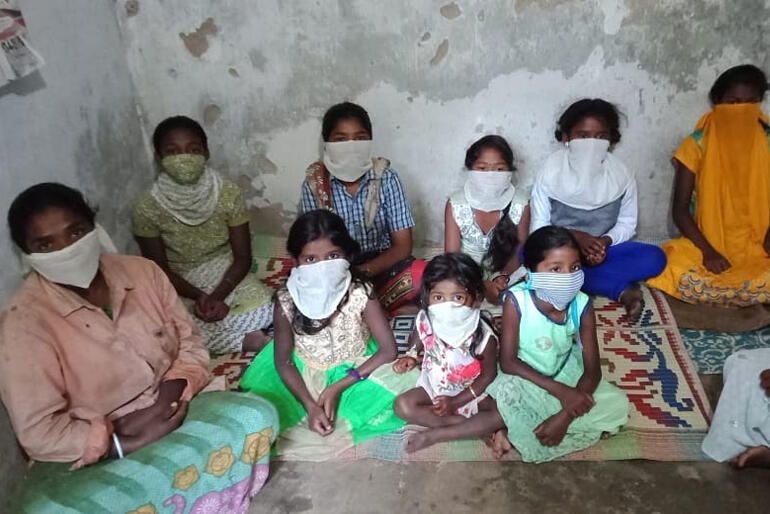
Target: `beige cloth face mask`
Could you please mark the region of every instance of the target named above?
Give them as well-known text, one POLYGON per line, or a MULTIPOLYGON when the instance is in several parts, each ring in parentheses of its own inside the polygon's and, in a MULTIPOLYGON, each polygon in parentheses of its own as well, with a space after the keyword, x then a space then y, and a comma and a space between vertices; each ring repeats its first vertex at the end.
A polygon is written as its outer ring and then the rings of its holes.
POLYGON ((368 170, 372 169, 372 140, 361 140, 359 141, 329 142, 324 143, 324 152, 323 161, 325 166, 334 177, 344 182, 354 182, 361 178, 368 170))

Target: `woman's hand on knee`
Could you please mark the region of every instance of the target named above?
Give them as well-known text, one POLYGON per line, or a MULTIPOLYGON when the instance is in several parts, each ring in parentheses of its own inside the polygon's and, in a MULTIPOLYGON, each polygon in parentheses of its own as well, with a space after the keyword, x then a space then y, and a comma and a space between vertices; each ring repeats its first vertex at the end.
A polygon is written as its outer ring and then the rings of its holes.
POLYGON ((706 269, 712 273, 719 274, 727 270, 731 267, 731 263, 722 255, 714 249, 710 249, 703 252, 703 264, 706 269))
POLYGON ((161 439, 181 426, 188 412, 188 403, 180 401, 172 415, 166 419, 156 419, 142 427, 141 431, 137 434, 129 436, 124 436, 116 431, 121 443, 122 448, 125 455, 134 452, 161 439))
POLYGON ((229 306, 224 302, 207 295, 201 295, 197 300, 195 304, 195 313, 197 317, 206 322, 215 322, 224 319, 229 313, 229 306))

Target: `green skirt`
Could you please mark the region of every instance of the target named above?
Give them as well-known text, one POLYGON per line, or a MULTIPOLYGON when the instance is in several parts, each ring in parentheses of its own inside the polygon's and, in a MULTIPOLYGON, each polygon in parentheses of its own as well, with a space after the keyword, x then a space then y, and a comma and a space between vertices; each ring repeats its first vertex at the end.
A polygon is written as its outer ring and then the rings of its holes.
MULTIPOLYGON (((405 422, 396 416, 392 406, 397 395, 414 387, 418 377, 415 371, 399 375, 394 372, 390 364, 381 365, 370 377, 347 388, 340 396, 333 434, 324 437, 310 430, 307 425, 307 413, 304 407, 284 384, 276 369, 273 341, 264 348, 247 369, 240 384, 241 389, 252 392, 270 401, 278 411, 280 423, 280 434, 274 453, 290 458, 306 460, 325 460, 365 440, 392 432, 404 426, 405 422)), ((324 388, 346 377, 346 369, 357 367, 377 351, 379 345, 370 338, 365 355, 326 370, 319 370, 306 365, 295 350, 293 354, 293 362, 312 396, 316 398, 324 388)))
POLYGON ((251 394, 228 392, 201 393, 191 401, 188 413, 182 426, 162 439, 119 460, 108 460, 74 471, 69 471, 70 464, 36 462, 29 471, 19 498, 11 512, 38 513, 76 513, 103 514, 120 513, 153 514, 164 512, 230 512, 246 512, 252 498, 261 488, 267 478, 270 449, 278 430, 276 411, 268 402, 251 394))
MULTIPOLYGON (((487 388, 487 392, 494 400, 508 430, 508 438, 525 462, 545 462, 586 448, 598 442, 603 432, 614 434, 628 421, 629 401, 623 392, 615 386, 602 379, 593 394, 595 405, 588 413, 575 419, 570 425, 564 438, 559 445, 551 447, 542 445, 534 433, 538 425, 562 409, 560 400, 532 382, 515 375, 508 375, 498 369, 498 375, 492 384, 487 388)), ((569 360, 562 371, 554 379, 571 387, 575 386, 583 373, 583 361, 579 352, 572 352, 569 360)))

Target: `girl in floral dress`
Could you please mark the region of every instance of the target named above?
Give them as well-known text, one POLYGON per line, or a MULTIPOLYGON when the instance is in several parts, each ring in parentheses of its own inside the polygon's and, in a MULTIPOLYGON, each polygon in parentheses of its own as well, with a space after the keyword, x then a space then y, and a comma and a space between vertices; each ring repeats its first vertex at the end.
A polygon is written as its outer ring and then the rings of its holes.
POLYGON ((421 297, 422 310, 417 315, 415 329, 411 335, 411 351, 394 363, 394 371, 404 373, 417 366, 419 353, 423 353, 421 373, 416 387, 402 394, 395 401, 396 414, 407 422, 424 426, 431 429, 411 436, 407 443, 407 451, 412 452, 438 442, 491 433, 495 427, 502 426, 502 420, 492 399, 487 396, 486 389, 496 376, 497 362, 497 340, 489 323, 481 317, 480 304, 484 297, 484 284, 481 268, 467 255, 460 253, 448 253, 435 258, 426 266, 421 297))

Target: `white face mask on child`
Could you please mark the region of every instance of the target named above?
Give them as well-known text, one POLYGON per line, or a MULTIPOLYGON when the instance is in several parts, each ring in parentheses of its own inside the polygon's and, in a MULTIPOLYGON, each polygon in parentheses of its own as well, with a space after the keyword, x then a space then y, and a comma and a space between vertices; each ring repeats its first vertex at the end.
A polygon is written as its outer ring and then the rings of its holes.
POLYGON ((603 171, 603 164, 609 149, 610 142, 606 139, 584 138, 570 140, 567 144, 569 166, 581 177, 592 178, 601 175, 603 171))
POLYGON ((372 140, 353 140, 355 141, 333 142, 325 142, 323 160, 325 166, 329 171, 331 175, 344 182, 355 182, 369 170, 373 166, 371 154, 372 140))
POLYGON ((73 286, 85 289, 89 286, 98 272, 100 255, 102 251, 102 247, 99 236, 99 230, 95 228, 76 242, 60 250, 46 253, 32 253, 23 255, 23 259, 32 268, 45 278, 54 283, 73 286))
POLYGON ((346 259, 340 258, 294 267, 291 272, 286 284, 289 293, 297 309, 308 318, 314 320, 326 319, 334 313, 349 288, 352 278, 350 271, 350 264, 346 259))
POLYGON ((480 319, 480 309, 471 307, 448 301, 428 306, 428 316, 434 333, 438 337, 445 343, 450 346, 456 348, 462 345, 477 329, 480 319))
POLYGON ((512 181, 513 174, 509 171, 484 171, 470 170, 464 188, 466 198, 473 209, 489 212, 503 209, 512 201, 515 191, 512 181))
POLYGON ((566 309, 575 297, 582 287, 584 282, 584 273, 582 269, 571 273, 545 272, 528 272, 529 277, 525 288, 533 290, 538 298, 552 305, 558 310, 562 311, 566 309))

